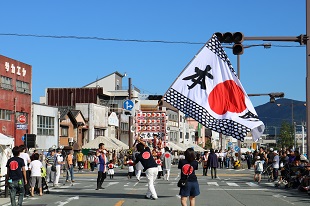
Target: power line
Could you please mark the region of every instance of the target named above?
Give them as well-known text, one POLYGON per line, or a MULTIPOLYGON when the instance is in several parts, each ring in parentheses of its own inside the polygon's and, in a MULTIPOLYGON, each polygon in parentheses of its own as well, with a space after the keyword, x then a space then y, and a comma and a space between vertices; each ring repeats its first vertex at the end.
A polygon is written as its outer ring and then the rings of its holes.
MULTIPOLYGON (((44 38, 63 39, 71 39, 86 40, 90 40, 109 41, 130 42, 147 43, 157 43, 176 44, 187 44, 196 45, 200 44, 201 45, 205 44, 205 42, 197 42, 181 41, 177 41, 157 40, 152 40, 132 39, 126 39, 114 38, 94 37, 73 36, 73 35, 68 36, 48 35, 28 34, 8 33, 0 33, 0 36, 10 36, 27 37, 44 38)), ((272 47, 305 47, 305 45, 272 45, 272 47)), ((254 46, 252 45, 248 45, 244 44, 244 46, 254 46)), ((230 47, 228 46, 223 46, 228 48, 230 47)))
POLYGON ((157 40, 149 40, 131 39, 127 39, 111 38, 95 37, 91 37, 73 36, 65 36, 47 35, 28 34, 23 34, 5 33, 0 33, 0 36, 11 36, 28 37, 47 38, 66 39, 76 39, 91 40, 110 41, 130 42, 149 43, 160 43, 179 44, 203 44, 205 43, 197 42, 193 42, 179 41, 175 41, 157 40))

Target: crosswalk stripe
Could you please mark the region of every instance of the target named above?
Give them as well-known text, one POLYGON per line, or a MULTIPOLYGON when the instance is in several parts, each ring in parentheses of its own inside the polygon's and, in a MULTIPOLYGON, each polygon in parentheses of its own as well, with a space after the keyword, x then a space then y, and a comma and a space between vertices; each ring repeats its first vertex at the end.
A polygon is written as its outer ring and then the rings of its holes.
POLYGON ((239 185, 235 183, 231 182, 227 182, 226 184, 230 186, 238 187, 239 185))
POLYGON ((258 185, 252 182, 249 182, 245 183, 252 187, 257 187, 258 185))
POLYGON ((209 185, 219 186, 217 182, 207 182, 208 186, 209 185))
POLYGON ((264 183, 265 185, 274 186, 276 184, 274 183, 270 182, 268 183, 264 183))

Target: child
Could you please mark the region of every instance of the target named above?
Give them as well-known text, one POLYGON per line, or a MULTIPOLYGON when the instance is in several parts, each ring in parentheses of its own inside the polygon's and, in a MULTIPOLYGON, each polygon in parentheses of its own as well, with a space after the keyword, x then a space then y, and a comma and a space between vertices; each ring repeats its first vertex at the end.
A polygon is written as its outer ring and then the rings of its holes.
POLYGON ((114 167, 113 160, 110 160, 108 166, 108 174, 110 175, 110 179, 113 179, 114 175, 114 167))
POLYGON ((134 167, 134 161, 133 163, 132 157, 129 157, 129 159, 126 163, 127 166, 128 164, 128 179, 131 179, 133 175, 134 169, 133 165, 134 167))
POLYGON ((160 179, 161 177, 162 175, 163 177, 162 163, 161 159, 156 157, 155 156, 155 160, 158 167, 158 174, 157 178, 160 179))
POLYGON ((254 170, 255 172, 254 177, 254 181, 256 181, 256 178, 259 185, 261 180, 261 175, 263 171, 263 163, 260 159, 260 156, 258 156, 257 155, 256 160, 254 164, 254 170))

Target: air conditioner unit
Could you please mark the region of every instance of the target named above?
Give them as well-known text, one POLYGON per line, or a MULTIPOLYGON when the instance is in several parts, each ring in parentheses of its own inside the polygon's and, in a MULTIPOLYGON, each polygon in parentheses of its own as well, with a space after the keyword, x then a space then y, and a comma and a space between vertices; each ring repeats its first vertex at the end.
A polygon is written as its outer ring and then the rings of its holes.
POLYGON ((74 141, 73 137, 69 137, 68 140, 68 142, 73 142, 74 141))

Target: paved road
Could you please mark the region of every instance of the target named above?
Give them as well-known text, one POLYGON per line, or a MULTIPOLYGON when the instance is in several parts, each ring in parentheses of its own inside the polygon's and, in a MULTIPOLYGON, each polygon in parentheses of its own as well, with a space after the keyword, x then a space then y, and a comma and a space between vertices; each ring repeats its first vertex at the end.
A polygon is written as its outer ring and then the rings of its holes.
MULTIPOLYGON (((85 172, 76 175, 76 181, 72 187, 69 184, 63 185, 58 188, 50 188, 50 194, 46 194, 41 197, 37 196, 25 199, 24 205, 33 206, 47 205, 48 206, 90 206, 94 205, 117 206, 130 206, 137 205, 142 206, 146 205, 150 206, 165 205, 180 205, 180 197, 178 194, 179 189, 175 186, 179 178, 179 173, 175 165, 172 172, 170 181, 160 180, 156 181, 156 188, 159 198, 158 200, 153 200, 143 199, 147 189, 147 185, 145 177, 139 182, 135 179, 128 180, 125 175, 126 170, 116 169, 117 175, 111 181, 108 177, 103 185, 106 189, 97 191, 95 190, 96 184, 96 173, 85 172)), ((310 205, 310 196, 293 189, 275 188, 273 184, 264 179, 260 185, 253 182, 252 178, 253 174, 253 170, 243 170, 223 169, 218 171, 219 179, 213 179, 209 176, 201 176, 202 170, 197 171, 201 194, 197 197, 196 206, 225 206, 262 205, 266 206, 281 205, 281 206, 292 205, 301 206, 310 205)), ((3 203, 4 206, 11 205, 3 203)))

